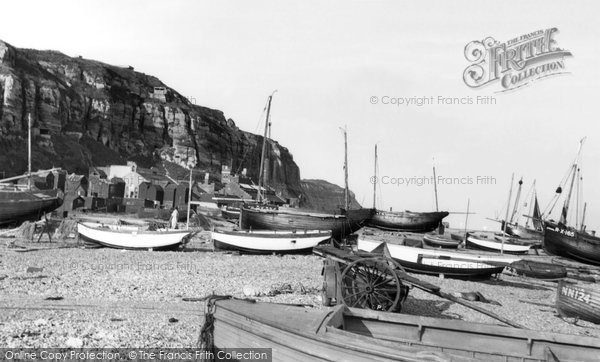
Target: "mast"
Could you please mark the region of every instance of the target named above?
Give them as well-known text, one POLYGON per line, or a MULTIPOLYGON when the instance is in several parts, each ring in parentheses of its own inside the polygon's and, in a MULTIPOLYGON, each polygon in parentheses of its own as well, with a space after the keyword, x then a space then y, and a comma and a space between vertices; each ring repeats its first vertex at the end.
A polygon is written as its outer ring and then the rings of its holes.
POLYGON ((376 196, 377 176, 377 144, 375 144, 374 160, 374 164, 373 191, 373 209, 376 209, 376 196))
POLYGON ((511 179, 508 202, 507 207, 505 218, 503 226, 503 235, 501 248, 501 252, 503 255, 504 249, 504 234, 506 234, 506 229, 508 221, 508 217, 510 205, 510 201, 512 196, 512 191, 514 179, 514 174, 513 172, 511 179))
POLYGON ((267 138, 269 130, 270 120, 270 112, 272 99, 273 95, 276 91, 274 91, 268 98, 264 132, 262 150, 261 155, 261 159, 259 173, 259 187, 257 195, 257 201, 259 202, 263 201, 264 195, 262 195, 262 189, 264 186, 266 190, 266 175, 264 171, 265 163, 265 157, 267 145, 267 138))
POLYGON ((587 206, 587 202, 585 202, 584 205, 583 209, 583 213, 581 221, 581 226, 580 231, 583 232, 585 231, 585 218, 587 206))
POLYGON ((435 198, 436 208, 436 212, 438 212, 439 211, 438 202, 437 183, 436 172, 434 160, 433 158, 433 166, 434 188, 435 198))
POLYGON ((344 149, 345 153, 344 160, 344 170, 345 188, 344 201, 345 211, 347 212, 349 208, 349 196, 348 177, 348 173, 347 142, 347 133, 346 126, 341 130, 343 130, 344 138, 344 149))
MULTIPOLYGON (((518 189, 514 204, 513 209, 513 211, 510 219, 510 223, 512 224, 515 216, 517 214, 517 210, 520 197, 523 183, 522 178, 521 178, 518 183, 518 189)), ((508 208, 510 206, 509 204, 508 208)))
POLYGON ((579 230, 579 216, 580 188, 580 180, 581 182, 580 175, 580 170, 578 167, 577 172, 576 195, 576 205, 575 210, 576 214, 575 219, 575 228, 579 230))
POLYGON ((582 147, 585 140, 585 137, 580 140, 579 149, 576 158, 572 167, 573 176, 572 176, 568 194, 564 204, 561 216, 559 223, 566 225, 567 223, 567 218, 569 206, 575 180, 576 174, 578 171, 578 164, 581 152, 582 147))
MULTIPOLYGON (((532 194, 530 202, 528 215, 532 216, 533 214, 534 207, 534 203, 537 198, 536 190, 535 188, 536 184, 536 180, 534 180, 532 187, 532 194)), ((529 227, 531 219, 529 218, 527 218, 525 228, 529 227)))
POLYGON ((469 212, 470 202, 470 198, 468 198, 467 208, 465 220, 465 230, 464 228, 465 234, 465 242, 466 244, 467 236, 467 228, 469 212))
POLYGON ((193 169, 191 166, 190 168, 189 186, 188 193, 188 200, 187 215, 186 230, 189 230, 190 215, 192 194, 192 179, 193 169))
POLYGON ((31 190, 31 146, 32 148, 31 139, 31 132, 32 126, 31 115, 29 112, 28 117, 28 185, 28 190, 31 190))

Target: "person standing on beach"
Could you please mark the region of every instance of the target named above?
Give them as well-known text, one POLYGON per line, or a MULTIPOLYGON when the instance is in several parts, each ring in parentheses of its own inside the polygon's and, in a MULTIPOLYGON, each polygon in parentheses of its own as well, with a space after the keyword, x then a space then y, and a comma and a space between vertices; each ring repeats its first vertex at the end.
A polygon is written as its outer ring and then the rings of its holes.
POLYGON ((178 206, 175 206, 171 215, 170 222, 171 229, 177 229, 177 225, 179 216, 178 206))

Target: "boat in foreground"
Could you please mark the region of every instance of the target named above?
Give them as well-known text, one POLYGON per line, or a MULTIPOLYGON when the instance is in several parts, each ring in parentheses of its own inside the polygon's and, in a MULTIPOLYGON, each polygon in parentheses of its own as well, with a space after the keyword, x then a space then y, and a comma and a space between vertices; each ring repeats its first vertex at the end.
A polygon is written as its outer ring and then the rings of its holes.
POLYGON ((153 231, 145 230, 141 227, 120 225, 90 223, 88 222, 81 222, 77 224, 77 230, 80 237, 83 241, 100 246, 122 249, 161 250, 176 249, 193 232, 185 230, 161 230, 153 231))
POLYGON ((574 317, 595 323, 600 325, 600 287, 593 285, 574 284, 564 281, 560 281, 557 288, 556 307, 559 314, 564 317, 574 317))
POLYGON ((59 190, 14 190, 0 189, 0 225, 2 225, 29 220, 39 220, 41 216, 56 209, 62 204, 63 200, 59 190))
POLYGON ((367 239, 361 236, 358 240, 358 249, 363 251, 372 252, 379 250, 386 252, 405 269, 411 272, 438 275, 442 274, 446 276, 457 277, 485 278, 502 272, 506 266, 521 259, 515 257, 493 256, 463 253, 456 251, 446 251, 414 247, 388 242, 367 239), (384 243, 386 251, 381 248, 384 243))
POLYGON ((506 361, 596 361, 600 352, 600 339, 589 337, 551 333, 476 323, 350 308, 342 305, 326 309, 316 309, 289 305, 228 299, 224 300, 209 300, 209 308, 205 320, 211 320, 213 325, 205 325, 201 337, 202 347, 211 349, 215 354, 227 348, 271 349, 271 359, 279 361, 506 361))
POLYGON ((524 245, 516 242, 512 239, 488 233, 467 233, 466 243, 466 247, 473 249, 476 249, 493 252, 501 252, 511 254, 527 254, 531 248, 531 245, 524 245))
POLYGON ((278 231, 265 230, 259 231, 250 231, 246 230, 238 231, 223 231, 215 230, 211 234, 215 249, 226 250, 234 250, 251 253, 293 253, 308 252, 317 245, 330 239, 332 234, 329 230, 278 231))

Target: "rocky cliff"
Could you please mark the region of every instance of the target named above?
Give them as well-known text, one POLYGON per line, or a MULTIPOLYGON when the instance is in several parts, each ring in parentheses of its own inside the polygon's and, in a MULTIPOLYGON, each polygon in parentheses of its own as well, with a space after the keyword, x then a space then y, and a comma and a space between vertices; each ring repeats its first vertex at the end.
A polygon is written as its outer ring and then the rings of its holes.
MULTIPOLYGON (((330 212, 339 213, 340 208, 344 208, 344 188, 326 181, 322 180, 307 179, 301 181, 302 192, 301 203, 302 207, 308 209, 325 212, 330 212)), ((362 206, 356 201, 354 194, 350 191, 349 199, 351 209, 357 209, 362 206)))
MULTIPOLYGON (((215 174, 220 173, 221 165, 230 165, 235 172, 247 168, 250 177, 257 179, 263 137, 240 130, 231 119, 226 119, 223 112, 195 105, 155 77, 138 72, 131 67, 119 67, 77 57, 70 57, 58 52, 16 48, 0 40, 0 178, 25 173, 27 165, 27 147, 26 142, 29 114, 33 123, 33 169, 45 169, 54 166, 66 168, 70 172, 87 173, 88 167, 134 160, 145 166, 165 162, 185 167, 193 165, 215 174)), ((302 191, 299 170, 288 149, 271 140, 268 147, 269 175, 272 185, 287 197, 298 197, 302 191)))

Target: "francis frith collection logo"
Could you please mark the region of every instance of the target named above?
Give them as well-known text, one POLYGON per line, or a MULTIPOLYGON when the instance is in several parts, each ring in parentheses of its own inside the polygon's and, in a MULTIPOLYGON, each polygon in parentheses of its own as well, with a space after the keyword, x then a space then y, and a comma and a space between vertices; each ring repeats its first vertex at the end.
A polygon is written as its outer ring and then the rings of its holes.
POLYGON ((465 84, 472 88, 477 88, 494 83, 499 83, 502 91, 514 89, 527 85, 533 81, 548 77, 566 73, 565 64, 565 58, 572 56, 570 52, 559 47, 554 37, 558 32, 558 28, 543 29, 519 36, 502 43, 490 37, 480 41, 472 41, 465 46, 464 53, 465 57, 471 64, 464 70, 463 77, 465 84))

